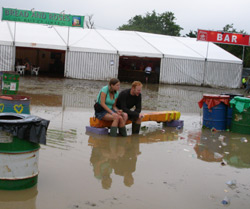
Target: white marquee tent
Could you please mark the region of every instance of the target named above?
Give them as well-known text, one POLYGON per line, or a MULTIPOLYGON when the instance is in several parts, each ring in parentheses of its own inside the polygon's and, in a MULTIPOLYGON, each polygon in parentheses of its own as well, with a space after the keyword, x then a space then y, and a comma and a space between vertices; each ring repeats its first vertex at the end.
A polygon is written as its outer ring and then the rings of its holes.
POLYGON ((160 75, 159 83, 198 85, 206 85, 220 87, 238 88, 241 84, 242 64, 241 60, 212 43, 198 41, 194 38, 177 37, 130 31, 119 31, 73 28, 24 23, 19 23, 0 21, 0 71, 12 71, 14 67, 15 55, 15 48, 20 47, 65 50, 66 54, 64 77, 95 80, 108 80, 112 77, 118 77, 119 56, 129 56, 161 58, 160 75))

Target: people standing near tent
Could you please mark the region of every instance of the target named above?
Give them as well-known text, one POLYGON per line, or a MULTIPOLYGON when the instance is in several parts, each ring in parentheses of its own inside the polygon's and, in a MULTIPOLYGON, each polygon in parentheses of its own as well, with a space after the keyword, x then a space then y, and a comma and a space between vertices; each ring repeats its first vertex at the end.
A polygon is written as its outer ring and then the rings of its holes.
POLYGON ((141 123, 143 116, 143 115, 141 112, 141 97, 142 83, 139 81, 134 81, 132 84, 132 85, 131 89, 127 89, 122 91, 119 95, 117 101, 117 106, 118 108, 124 110, 122 111, 128 114, 128 119, 132 121, 132 134, 139 134, 141 123), (133 108, 135 107, 134 111, 130 109, 133 108))
POLYGON ((148 78, 150 77, 152 70, 152 69, 151 65, 150 65, 146 67, 144 73, 145 71, 146 83, 148 83, 148 78))
POLYGON ((100 91, 97 97, 97 101, 95 105, 95 117, 101 120, 112 121, 111 127, 110 130, 110 136, 117 136, 117 130, 119 126, 119 133, 123 136, 127 136, 127 133, 125 125, 128 118, 128 115, 121 110, 119 110, 116 106, 118 95, 118 91, 120 87, 120 82, 117 78, 112 78, 109 82, 109 84, 103 87, 100 91))

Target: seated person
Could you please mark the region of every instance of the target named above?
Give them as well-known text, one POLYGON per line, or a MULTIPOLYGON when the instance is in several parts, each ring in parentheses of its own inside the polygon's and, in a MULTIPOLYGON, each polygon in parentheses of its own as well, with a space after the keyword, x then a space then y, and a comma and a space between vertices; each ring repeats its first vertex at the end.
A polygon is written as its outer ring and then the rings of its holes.
POLYGON ((128 114, 128 119, 132 121, 132 134, 139 134, 141 123, 143 116, 143 115, 141 112, 141 90, 143 85, 142 84, 140 81, 134 81, 132 84, 132 85, 131 89, 127 89, 122 91, 119 95, 117 100, 117 104, 116 104, 119 109, 124 110, 122 111, 128 114), (135 107, 135 111, 130 109, 134 107, 135 107))
POLYGON ((111 127, 110 130, 110 136, 117 136, 117 130, 119 126, 119 131, 122 136, 127 136, 126 128, 125 125, 128 117, 126 113, 123 113, 123 111, 118 109, 116 106, 118 94, 118 91, 120 87, 120 82, 117 78, 113 78, 109 81, 109 85, 104 86, 100 91, 97 97, 97 103, 99 103, 102 107, 100 111, 95 110, 95 117, 101 120, 112 121, 111 127))

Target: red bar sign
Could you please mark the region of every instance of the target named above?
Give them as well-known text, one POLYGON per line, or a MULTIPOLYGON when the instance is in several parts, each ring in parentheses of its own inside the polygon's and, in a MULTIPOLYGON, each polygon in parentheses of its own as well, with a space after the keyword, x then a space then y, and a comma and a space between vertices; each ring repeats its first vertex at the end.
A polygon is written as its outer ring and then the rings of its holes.
POLYGON ((249 35, 234 33, 230 33, 214 31, 202 30, 198 30, 197 40, 202 41, 213 42, 227 44, 241 45, 250 46, 250 37, 249 35))

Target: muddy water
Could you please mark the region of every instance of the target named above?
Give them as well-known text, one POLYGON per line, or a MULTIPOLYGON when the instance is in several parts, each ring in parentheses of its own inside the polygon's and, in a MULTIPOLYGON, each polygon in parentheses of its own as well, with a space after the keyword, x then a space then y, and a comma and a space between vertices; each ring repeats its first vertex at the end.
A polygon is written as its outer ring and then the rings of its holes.
MULTIPOLYGON (((226 132, 212 132, 206 129, 202 129, 202 113, 197 104, 202 97, 203 93, 234 93, 243 94, 242 90, 216 89, 186 86, 148 85, 143 87, 143 110, 179 110, 182 114, 181 119, 184 120, 184 128, 180 130, 152 122, 144 122, 139 136, 118 137, 114 138, 86 133, 85 128, 89 123, 89 117, 93 116, 93 104, 99 89, 107 82, 31 77, 22 77, 20 81, 20 95, 31 96, 31 114, 39 116, 50 120, 46 146, 42 145, 40 150, 39 165, 39 176, 37 186, 23 191, 0 191, 0 208, 50 209, 55 208, 65 209, 86 208, 117 208, 121 209, 134 208, 138 209, 165 208, 177 209, 188 208, 199 209, 224 208, 221 202, 226 195, 231 200, 227 208, 233 208, 248 209, 250 204, 250 136, 226 132), (225 183, 231 180, 236 180, 236 185, 229 186, 225 183), (220 135, 224 138, 222 142, 220 135)), ((121 89, 129 88, 129 84, 122 83, 121 89)), ((129 136, 131 132, 131 125, 127 126, 129 136)))

